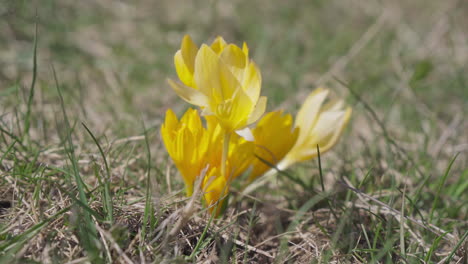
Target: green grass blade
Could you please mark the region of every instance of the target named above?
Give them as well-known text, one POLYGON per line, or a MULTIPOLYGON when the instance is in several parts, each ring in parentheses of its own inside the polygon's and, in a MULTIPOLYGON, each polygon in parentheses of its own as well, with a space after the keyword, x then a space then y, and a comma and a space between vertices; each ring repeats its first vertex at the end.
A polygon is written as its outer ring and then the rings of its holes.
POLYGON ((429 216, 428 222, 431 223, 432 223, 433 218, 435 209, 437 205, 443 187, 446 181, 451 168, 455 161, 458 156, 458 154, 455 155, 455 156, 450 162, 442 178, 439 183, 434 200, 432 204, 432 207, 429 216))
POLYGON ((465 232, 461 239, 460 240, 452 250, 447 259, 445 262, 446 263, 450 263, 451 259, 452 259, 456 252, 463 244, 466 239, 467 239, 468 235, 468 231, 465 231, 465 232))
MULTIPOLYGON (((89 204, 87 199, 85 190, 86 190, 85 184, 81 178, 77 160, 75 154, 70 123, 66 111, 63 97, 58 80, 55 69, 52 67, 53 74, 60 101, 61 108, 64 120, 66 140, 64 142, 64 146, 72 166, 74 179, 77 186, 80 203, 83 207, 89 208, 89 204)), ((99 262, 103 262, 99 255, 97 235, 97 231, 93 222, 89 211, 85 210, 78 210, 78 216, 80 220, 78 223, 78 232, 82 245, 88 253, 92 261, 99 262)), ((73 195, 69 196, 73 198, 73 195)))
POLYGON ((212 222, 215 217, 215 214, 217 210, 216 206, 211 215, 208 222, 204 228, 204 229, 197 242, 191 254, 188 258, 188 259, 192 259, 196 256, 200 249, 202 245, 205 241, 205 236, 206 236, 210 226, 211 226, 212 222))
POLYGON ((20 145, 23 150, 27 149, 25 145, 24 145, 19 137, 10 132, 6 130, 1 126, 0 127, 0 132, 2 132, 2 133, 7 135, 9 137, 15 141, 20 145))
POLYGON ((318 143, 316 147, 318 156, 317 155, 318 160, 319 172, 320 180, 322 191, 323 193, 325 190, 323 178, 323 175, 321 161, 321 156, 320 151, 318 143))
POLYGON ((96 138, 87 126, 83 123, 82 124, 93 140, 97 146, 103 159, 105 165, 107 176, 108 177, 104 177, 104 184, 103 182, 104 188, 104 200, 105 210, 107 215, 107 219, 106 220, 112 225, 114 221, 113 218, 113 208, 112 197, 110 193, 110 183, 111 175, 108 163, 104 152, 97 139, 96 138))
POLYGON ((151 218, 153 215, 152 194, 151 181, 150 176, 151 178, 150 170, 151 172, 151 155, 149 142, 146 128, 144 122, 142 122, 142 124, 144 132, 145 142, 147 153, 147 159, 148 165, 146 178, 147 180, 146 184, 145 203, 145 204, 142 229, 141 234, 142 242, 143 242, 147 234, 147 226, 150 225, 151 227, 151 218))
POLYGON ((436 238, 433 242, 426 255, 425 259, 425 263, 429 263, 430 260, 434 251, 438 248, 437 247, 442 239, 447 234, 445 233, 436 238))
POLYGON ((4 159, 8 154, 9 153, 11 152, 14 147, 14 145, 15 145, 17 141, 15 141, 11 144, 10 144, 6 151, 4 152, 0 159, 0 164, 2 164, 2 162, 4 159))

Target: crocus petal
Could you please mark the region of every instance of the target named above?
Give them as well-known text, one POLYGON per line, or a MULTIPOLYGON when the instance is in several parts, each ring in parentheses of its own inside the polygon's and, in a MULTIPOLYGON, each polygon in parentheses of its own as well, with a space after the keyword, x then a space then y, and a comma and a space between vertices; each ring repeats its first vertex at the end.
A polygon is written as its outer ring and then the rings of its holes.
POLYGON ((178 74, 180 80, 186 85, 190 87, 193 87, 193 72, 191 72, 185 63, 185 62, 182 56, 182 52, 180 50, 178 51, 177 51, 174 57, 174 63, 176 68, 177 76, 178 74))
POLYGON ((265 114, 258 122, 256 126, 252 131, 254 135, 255 151, 255 159, 253 162, 253 169, 249 177, 250 182, 263 174, 273 166, 275 166, 291 149, 294 145, 298 136, 299 130, 298 128, 293 129, 293 123, 292 116, 288 114, 284 115, 281 111, 276 111, 265 114))
POLYGON ((197 55, 198 48, 191 38, 187 35, 185 35, 182 41, 181 48, 181 53, 186 66, 189 71, 193 74, 194 72, 196 53, 197 55))
POLYGON ((195 57, 198 50, 197 46, 193 43, 192 39, 187 35, 182 39, 181 50, 177 51, 174 57, 174 62, 179 79, 186 85, 195 89, 195 85, 193 80, 194 68, 195 57))
POLYGON ((316 120, 321 107, 326 98, 328 94, 328 90, 322 89, 323 88, 318 88, 311 93, 306 99, 299 111, 296 117, 296 127, 300 127, 301 131, 302 131, 299 137, 298 142, 300 142, 305 139, 303 135, 307 135, 309 131, 313 126, 316 120))
POLYGON ((250 128, 247 127, 240 130, 235 131, 237 135, 238 135, 244 138, 245 140, 250 141, 254 141, 254 137, 250 128))
POLYGON ((240 84, 244 78, 245 69, 246 69, 247 60, 243 51, 235 45, 231 44, 224 49, 220 55, 221 60, 228 68, 231 73, 236 79, 240 84))
POLYGON ((242 87, 253 102, 255 102, 259 99, 261 87, 261 83, 262 79, 261 76, 260 71, 255 63, 252 61, 245 70, 245 74, 243 77, 242 87))
POLYGON ((248 59, 249 55, 249 49, 246 43, 244 41, 243 43, 242 50, 244 53, 247 59, 248 59))
POLYGON ((197 110, 190 108, 187 111, 180 120, 181 125, 185 125, 195 134, 197 134, 201 132, 203 128, 202 123, 197 110))
POLYGON ((339 111, 343 109, 344 105, 344 101, 342 100, 337 100, 335 99, 325 104, 322 108, 322 110, 323 112, 328 111, 339 111))
POLYGON ((314 158, 318 155, 317 150, 317 144, 321 153, 324 153, 336 144, 348 121, 351 115, 351 108, 348 107, 346 110, 342 110, 344 104, 342 100, 335 100, 324 104, 328 91, 320 88, 310 94, 301 108, 296 118, 296 126, 300 128, 299 137, 291 150, 278 165, 278 169, 285 169, 295 163, 305 161, 314 158))
POLYGON ((247 122, 247 125, 256 122, 264 113, 266 109, 267 102, 267 98, 265 96, 261 96, 258 101, 247 122))
POLYGON ((227 170, 227 175, 226 181, 230 182, 238 177, 248 169, 251 164, 254 157, 255 144, 251 141, 248 141, 235 133, 233 133, 230 138, 228 158, 226 172, 227 170))
POLYGON ((177 117, 173 111, 171 110, 173 109, 168 109, 166 112, 165 118, 165 122, 162 124, 162 128, 165 130, 170 131, 174 130, 178 123, 178 121, 177 117))
POLYGON ((189 103, 202 107, 205 107, 209 105, 207 96, 198 90, 191 88, 187 86, 182 83, 168 79, 168 82, 174 90, 181 98, 189 103))
POLYGON ((351 116, 352 110, 349 106, 336 126, 334 131, 328 138, 324 138, 318 143, 320 148, 321 153, 327 151, 336 144, 344 129, 349 121, 349 120, 351 116))
MULTIPOLYGON (((203 44, 196 56, 195 61, 195 66, 194 79, 195 83, 199 90, 205 94, 209 97, 213 96, 212 95, 213 91, 217 91, 221 89, 220 74, 219 58, 217 54, 209 47, 207 45, 203 44)), ((224 99, 223 95, 219 93, 215 95, 222 98, 217 100, 224 99)))
POLYGON ((328 111, 330 112, 325 112, 320 114, 318 118, 316 123, 311 132, 311 136, 312 134, 317 142, 325 138, 334 131, 336 131, 339 126, 342 122, 345 112, 343 111, 328 111))
POLYGON ((213 42, 211 45, 211 49, 217 54, 221 54, 221 53, 227 45, 226 41, 220 36, 218 36, 213 42))
POLYGON ((220 78, 221 84, 220 89, 218 92, 223 95, 223 100, 226 100, 233 97, 235 93, 242 92, 241 84, 233 73, 233 69, 234 67, 229 65, 225 63, 221 60, 219 64, 219 68, 220 78))
POLYGON ((222 209, 223 201, 229 191, 228 188, 227 182, 224 178, 219 176, 220 174, 219 169, 214 168, 206 175, 202 183, 203 193, 205 201, 210 213, 216 208, 215 216, 218 216, 222 209))

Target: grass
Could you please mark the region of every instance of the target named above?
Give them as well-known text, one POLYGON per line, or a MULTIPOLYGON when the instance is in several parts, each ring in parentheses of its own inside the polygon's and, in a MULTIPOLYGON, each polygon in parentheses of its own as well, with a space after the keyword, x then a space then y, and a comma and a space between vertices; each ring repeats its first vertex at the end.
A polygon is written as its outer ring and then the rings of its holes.
POLYGON ((105 1, 68 3, 46 0, 37 5, 24 1, 1 1, 0 6, 0 145, 0 263, 174 263, 196 262, 231 263, 466 263, 468 251, 468 121, 465 116, 468 111, 468 37, 466 31, 468 6, 465 1, 337 1, 245 1, 141 1, 137 3, 105 1), (159 128, 166 109, 170 107, 180 114, 187 106, 170 89, 165 80, 176 76, 172 60, 183 34, 191 34, 198 43, 211 40, 218 34, 239 45, 246 40, 263 76, 263 94, 269 97, 268 110, 282 108, 294 114, 309 91, 320 85, 327 86, 353 107, 353 117, 340 142, 333 150, 277 176, 243 197, 242 187, 235 184, 232 191, 234 200, 222 218, 213 219, 197 198, 184 198, 182 181, 167 155, 159 135, 159 128))

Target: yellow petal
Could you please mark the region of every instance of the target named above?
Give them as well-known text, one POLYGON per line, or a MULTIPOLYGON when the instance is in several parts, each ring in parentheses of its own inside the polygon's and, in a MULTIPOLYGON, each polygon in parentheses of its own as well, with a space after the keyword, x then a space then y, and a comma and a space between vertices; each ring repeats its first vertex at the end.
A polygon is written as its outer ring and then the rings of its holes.
POLYGON ((235 131, 236 134, 243 138, 247 141, 254 141, 254 137, 250 128, 249 127, 245 127, 245 128, 235 131))
POLYGON ((248 169, 254 159, 255 143, 248 141, 236 134, 232 134, 230 142, 229 149, 227 168, 228 175, 227 182, 230 182, 238 177, 248 169))
POLYGON ((218 169, 214 167, 205 177, 203 183, 203 190, 204 198, 209 209, 210 213, 216 208, 217 208, 215 215, 218 215, 222 209, 221 204, 226 196, 228 192, 228 188, 227 183, 224 177, 219 177, 220 173, 218 169))
POLYGON ((247 125, 251 124, 257 121, 264 113, 266 109, 267 101, 267 97, 263 96, 261 96, 257 102, 257 103, 254 109, 250 115, 248 121, 247 120, 247 125))
POLYGON ((244 77, 242 81, 242 86, 245 91, 252 101, 255 102, 257 101, 260 95, 262 78, 261 77, 260 71, 257 66, 254 62, 250 62, 247 68, 246 68, 244 77))
POLYGON ((224 49, 220 55, 221 62, 226 65, 233 76, 237 79, 238 83, 242 82, 244 78, 245 69, 247 65, 247 59, 243 51, 235 45, 231 44, 224 49))
POLYGON ((186 66, 189 71, 193 74, 194 72, 195 63, 195 59, 198 49, 196 45, 188 35, 185 35, 182 41, 181 49, 181 53, 186 66))
POLYGON ((190 71, 185 63, 180 50, 175 54, 174 58, 174 62, 176 69, 177 74, 180 80, 186 85, 190 87, 194 87, 193 76, 193 72, 190 71))
POLYGON ((327 137, 335 131, 341 124, 345 114, 345 111, 328 111, 320 114, 315 125, 309 134, 313 135, 314 139, 318 142, 327 137))
POLYGON ((323 106, 321 111, 323 112, 328 111, 339 111, 343 110, 344 105, 344 101, 343 100, 339 100, 335 99, 327 103, 323 106))
POLYGON ((352 111, 353 110, 349 107, 348 107, 342 117, 338 120, 334 130, 328 137, 321 138, 318 143, 320 148, 321 153, 327 151, 336 144, 344 129, 349 121, 352 111))
POLYGON ((211 45, 211 49, 217 54, 221 54, 221 53, 224 49, 227 44, 224 39, 220 36, 218 36, 213 42, 211 45))
POLYGON ((311 133, 308 141, 304 143, 300 149, 296 154, 296 162, 305 161, 314 158, 318 156, 317 145, 319 146, 320 153, 323 154, 332 148, 336 144, 344 129, 350 117, 351 113, 351 109, 349 107, 346 111, 336 112, 326 112, 321 115, 317 123, 317 126, 313 128, 313 132, 311 133))
POLYGON ((168 78, 168 82, 174 90, 181 98, 189 103, 202 107, 205 107, 209 105, 207 96, 198 90, 191 88, 187 86, 182 83, 174 81, 168 78))
POLYGON ((253 169, 248 179, 251 181, 260 176, 273 166, 276 166, 291 149, 294 145, 297 139, 299 130, 297 128, 293 129, 293 123, 292 116, 288 114, 284 116, 281 111, 269 112, 259 120, 256 126, 252 131, 254 135, 255 153, 256 158, 253 162, 253 169))
POLYGON ((243 43, 242 50, 244 53, 247 59, 249 58, 249 49, 246 43, 244 41, 243 43))
MULTIPOLYGON (((213 89, 216 91, 221 89, 220 74, 219 58, 217 54, 209 47, 207 45, 203 44, 196 56, 195 61, 195 65, 194 80, 197 87, 201 92, 205 94, 209 97, 212 97, 213 89)), ((217 95, 221 97, 223 95, 217 95)))
POLYGON ((169 109, 166 111, 165 120, 165 121, 160 128, 166 132, 174 130, 178 123, 178 121, 177 117, 173 111, 171 110, 173 109, 169 109))
POLYGON ((182 39, 181 50, 177 51, 174 57, 174 62, 179 79, 187 86, 195 88, 194 81, 193 82, 194 67, 195 57, 198 50, 197 46, 193 42, 191 38, 187 35, 182 39))
POLYGON ((242 88, 240 83, 233 73, 233 67, 225 63, 221 60, 219 64, 219 71, 221 84, 220 89, 216 89, 216 93, 222 97, 219 97, 223 100, 228 100, 233 97, 238 91, 239 93, 242 88))
POLYGON ((318 155, 317 150, 317 144, 321 153, 324 153, 333 147, 337 142, 346 125, 349 120, 351 113, 351 108, 348 107, 346 110, 341 110, 344 104, 342 100, 335 100, 328 103, 324 104, 328 91, 324 89, 318 89, 309 95, 296 118, 296 126, 300 128, 300 135, 294 146, 277 167, 284 169, 297 162, 308 160, 314 158, 318 155))
POLYGON ((195 134, 201 132, 203 128, 202 123, 197 110, 190 108, 189 108, 180 120, 181 125, 186 125, 189 130, 193 133, 195 134))
POLYGON ((305 139, 303 135, 309 134, 308 132, 314 125, 316 121, 319 112, 328 94, 328 90, 322 89, 323 88, 318 88, 311 93, 306 99, 299 111, 296 118, 296 127, 300 127, 301 131, 301 135, 299 137, 298 141, 301 141, 305 139))

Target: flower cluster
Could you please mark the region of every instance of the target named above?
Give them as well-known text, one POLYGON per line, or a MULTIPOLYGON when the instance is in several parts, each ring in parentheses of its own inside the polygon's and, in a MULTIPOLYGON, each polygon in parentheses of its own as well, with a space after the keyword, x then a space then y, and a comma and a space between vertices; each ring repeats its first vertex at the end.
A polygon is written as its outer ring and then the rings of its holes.
POLYGON ((212 212, 217 207, 215 214, 219 214, 221 206, 227 196, 231 182, 243 174, 248 174, 249 183, 275 167, 282 170, 296 163, 308 160, 317 156, 317 145, 322 153, 328 150, 335 145, 351 115, 351 108, 345 108, 342 100, 326 102, 329 91, 321 88, 314 90, 306 99, 294 121, 292 116, 279 111, 265 113, 267 98, 260 95, 262 78, 258 67, 249 57, 249 51, 245 42, 241 48, 233 44, 229 44, 220 36, 209 46, 204 43, 199 49, 189 36, 184 36, 181 47, 174 56, 175 67, 180 81, 168 80, 170 85, 181 98, 193 105, 198 106, 200 110, 190 108, 179 120, 170 108, 161 129, 162 138, 169 154, 184 180, 187 196, 191 196, 196 185, 201 188, 205 202, 212 212))

